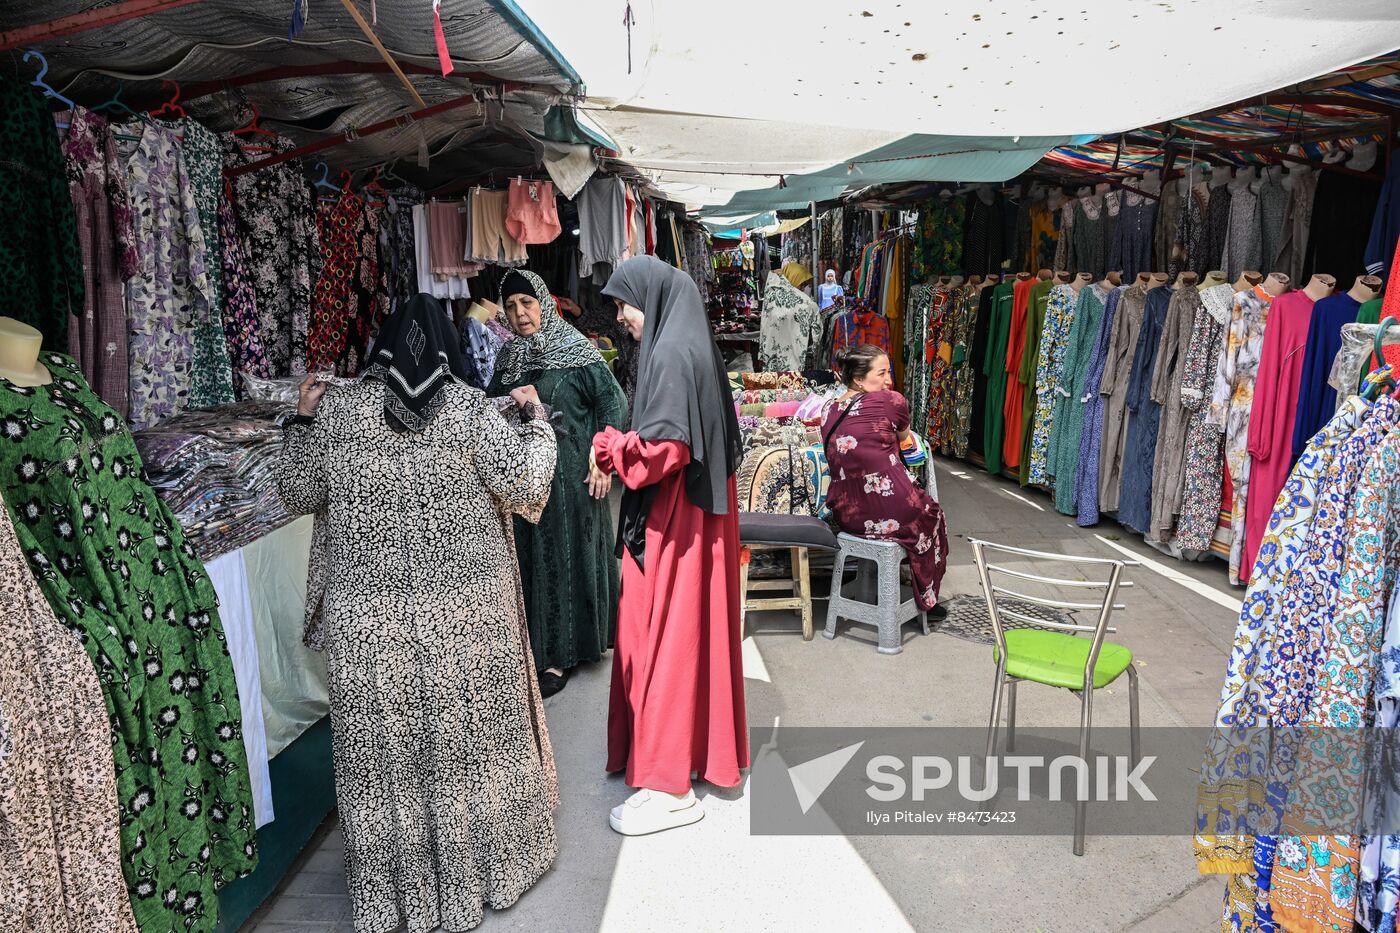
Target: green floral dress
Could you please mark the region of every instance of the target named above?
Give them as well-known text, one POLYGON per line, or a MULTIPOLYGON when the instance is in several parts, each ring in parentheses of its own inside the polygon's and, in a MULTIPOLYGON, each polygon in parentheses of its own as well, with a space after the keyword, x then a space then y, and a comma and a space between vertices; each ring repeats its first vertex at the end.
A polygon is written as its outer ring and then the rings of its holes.
POLYGON ((210 580, 175 519, 144 479, 142 460, 121 416, 91 391, 71 357, 46 353, 40 358, 53 376, 52 384, 28 388, 0 379, 0 484, 23 552, 57 618, 77 632, 98 673, 111 725, 121 830, 122 860, 135 917, 143 933, 212 931, 218 918, 216 892, 226 883, 251 871, 256 863, 254 820, 235 680, 210 580))

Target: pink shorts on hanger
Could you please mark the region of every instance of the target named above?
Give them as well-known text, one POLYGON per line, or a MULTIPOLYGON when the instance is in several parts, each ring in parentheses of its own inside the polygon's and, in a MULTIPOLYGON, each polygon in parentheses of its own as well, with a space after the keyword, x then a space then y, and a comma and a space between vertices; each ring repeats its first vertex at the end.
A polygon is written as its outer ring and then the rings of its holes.
POLYGON ((509 189, 509 204, 506 219, 506 228, 513 237, 525 244, 542 244, 551 242, 558 237, 562 229, 557 215, 554 186, 551 182, 517 179, 511 181, 509 189))

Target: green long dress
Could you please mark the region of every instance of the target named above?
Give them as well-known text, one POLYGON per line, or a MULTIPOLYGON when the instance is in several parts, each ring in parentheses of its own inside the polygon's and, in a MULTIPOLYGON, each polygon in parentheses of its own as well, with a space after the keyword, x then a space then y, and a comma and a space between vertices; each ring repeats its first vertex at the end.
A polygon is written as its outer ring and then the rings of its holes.
POLYGON ((50 385, 28 388, 0 379, 0 483, 21 547, 57 619, 76 631, 97 672, 110 720, 124 871, 136 920, 143 933, 210 931, 216 926, 218 889, 256 867, 254 819, 236 684, 211 582, 175 518, 144 479, 142 459, 123 419, 89 388, 71 357, 47 352, 40 357, 54 378, 50 385))
POLYGON ((599 362, 587 366, 527 372, 515 383, 506 383, 498 371, 487 390, 488 396, 501 396, 522 385, 534 385, 543 403, 562 415, 563 434, 558 440, 558 460, 549 500, 537 525, 516 518, 515 534, 532 649, 537 670, 552 668, 567 670, 585 662, 597 661, 614 642, 620 569, 614 546, 615 539, 607 501, 591 499, 586 483, 592 437, 609 425, 620 429, 625 423, 626 402, 619 386, 606 364, 599 362))
POLYGON ((1005 417, 1003 410, 1006 390, 1006 362, 1014 293, 1014 284, 1008 280, 994 286, 990 312, 989 337, 981 370, 987 378, 984 413, 984 457, 987 471, 996 474, 1001 472, 1005 417))
POLYGON ((1049 298, 1055 284, 1054 280, 1036 282, 1029 290, 1026 323, 1026 338, 1018 378, 1025 387, 1022 410, 1021 437, 1021 453, 1019 469, 1019 485, 1024 486, 1029 484, 1030 465, 1032 454, 1031 450, 1037 401, 1037 377, 1040 361, 1040 344, 1045 323, 1049 298))
POLYGON ((1058 380, 1047 458, 1047 473, 1054 479, 1055 505, 1059 513, 1072 516, 1077 514, 1074 485, 1074 471, 1078 460, 1087 404, 1084 391, 1109 292, 1097 283, 1081 290, 1058 380))

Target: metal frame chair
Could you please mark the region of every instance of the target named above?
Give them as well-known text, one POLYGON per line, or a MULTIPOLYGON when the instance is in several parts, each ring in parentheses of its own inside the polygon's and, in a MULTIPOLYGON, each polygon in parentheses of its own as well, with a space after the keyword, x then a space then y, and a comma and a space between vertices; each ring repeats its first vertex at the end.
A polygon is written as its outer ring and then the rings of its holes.
MULTIPOLYGON (((1087 763, 1094 691, 1114 683, 1123 672, 1128 675, 1131 757, 1134 768, 1140 759, 1139 702, 1138 681, 1131 651, 1104 638, 1117 630, 1108 625, 1112 611, 1127 608, 1114 602, 1119 589, 1134 586, 1121 578, 1125 567, 1141 565, 1136 561, 1053 554, 969 538, 996 639, 996 674, 985 756, 990 759, 995 749, 1003 688, 1007 694, 1007 753, 1014 752, 1015 707, 1016 689, 1020 681, 1037 682, 1066 689, 1078 695, 1081 701, 1079 755, 1087 763), (1056 672, 1062 676, 1035 677, 1036 665, 1016 662, 1046 660, 1029 654, 1013 659, 1002 617, 1016 619, 1052 631, 1038 635, 1036 640, 1071 652, 1060 652, 1076 659, 1083 647, 1060 639, 1080 640, 1080 633, 1092 633, 1078 688, 1065 682, 1062 665, 1056 672), (1109 570, 1107 580, 1069 579, 1039 575, 988 562, 987 551, 1024 556, 1034 559, 1109 570), (1031 595, 995 583, 994 574, 1053 587, 1103 591, 1102 602, 1082 602, 1031 595), (1094 624, 1052 621, 1028 615, 1000 604, 1009 600, 1064 612, 1072 619, 1077 612, 1096 612, 1094 624), (1110 649, 1111 661, 1102 672, 1097 669, 1106 644, 1110 649), (1009 662, 1026 673, 1020 676, 1007 674, 1009 662)), ((1073 854, 1083 856, 1087 801, 1076 802, 1073 854)))

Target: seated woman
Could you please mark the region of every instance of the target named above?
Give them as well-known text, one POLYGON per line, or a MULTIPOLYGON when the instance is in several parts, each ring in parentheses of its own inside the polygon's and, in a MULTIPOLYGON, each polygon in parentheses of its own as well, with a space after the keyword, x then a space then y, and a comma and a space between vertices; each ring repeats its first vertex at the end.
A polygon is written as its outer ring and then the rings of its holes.
POLYGON ((945 519, 939 504, 906 471, 900 451, 912 441, 908 403, 902 395, 892 390, 889 357, 883 350, 867 343, 842 350, 837 356, 838 370, 847 392, 827 405, 820 424, 831 478, 827 503, 844 532, 863 537, 896 541, 906 550, 919 609, 941 615, 935 606, 947 562, 948 544, 945 519))

